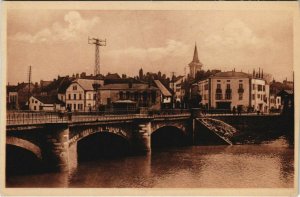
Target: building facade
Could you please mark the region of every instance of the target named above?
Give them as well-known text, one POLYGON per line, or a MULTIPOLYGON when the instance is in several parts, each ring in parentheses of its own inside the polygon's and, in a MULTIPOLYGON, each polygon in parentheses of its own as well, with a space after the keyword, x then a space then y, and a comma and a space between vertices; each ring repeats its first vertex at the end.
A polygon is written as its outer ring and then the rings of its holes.
MULTIPOLYGON (((74 111, 86 111, 95 110, 96 105, 96 92, 94 88, 93 84, 95 84, 95 80, 89 79, 76 79, 76 80, 72 82, 66 90, 65 97, 66 108, 69 110, 74 111)), ((101 86, 103 86, 103 80, 99 80, 97 83, 101 86)))
POLYGON ((29 100, 29 110, 34 111, 56 111, 65 110, 64 103, 63 103, 56 98, 58 97, 52 96, 31 96, 29 100))
POLYGON ((217 73, 209 78, 198 82, 199 93, 201 97, 201 105, 207 109, 220 109, 229 110, 241 108, 243 111, 247 111, 252 110, 267 113, 269 109, 269 87, 266 83, 266 81, 260 78, 253 78, 249 75, 245 73, 241 72, 230 71, 228 72, 221 72, 217 73))
POLYGON ((158 88, 149 84, 139 83, 116 83, 112 84, 106 84, 99 88, 100 105, 102 105, 106 107, 107 108, 111 108, 113 103, 121 100, 125 101, 124 100, 136 102, 138 108, 139 107, 147 107, 160 108, 160 104, 161 94, 158 88))

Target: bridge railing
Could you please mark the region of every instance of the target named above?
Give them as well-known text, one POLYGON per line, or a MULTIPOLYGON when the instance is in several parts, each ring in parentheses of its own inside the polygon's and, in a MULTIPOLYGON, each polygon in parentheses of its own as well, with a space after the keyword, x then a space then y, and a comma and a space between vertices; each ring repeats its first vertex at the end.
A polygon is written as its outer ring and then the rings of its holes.
POLYGON ((57 123, 63 123, 80 122, 95 121, 118 120, 125 120, 139 118, 147 118, 168 117, 172 117, 189 116, 190 114, 187 110, 177 111, 167 110, 163 110, 159 112, 145 113, 130 113, 130 111, 127 113, 124 111, 117 113, 111 113, 87 112, 77 112, 79 113, 67 112, 64 113, 60 112, 27 112, 29 111, 23 112, 7 112, 7 125, 32 125, 36 124, 57 123))

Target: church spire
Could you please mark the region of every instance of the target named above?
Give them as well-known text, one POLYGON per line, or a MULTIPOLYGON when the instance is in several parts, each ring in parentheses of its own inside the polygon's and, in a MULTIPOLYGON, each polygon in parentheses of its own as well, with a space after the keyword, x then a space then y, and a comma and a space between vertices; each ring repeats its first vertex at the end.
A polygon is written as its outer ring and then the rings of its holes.
POLYGON ((194 52, 193 61, 191 62, 199 63, 198 54, 196 42, 195 41, 195 45, 194 52))

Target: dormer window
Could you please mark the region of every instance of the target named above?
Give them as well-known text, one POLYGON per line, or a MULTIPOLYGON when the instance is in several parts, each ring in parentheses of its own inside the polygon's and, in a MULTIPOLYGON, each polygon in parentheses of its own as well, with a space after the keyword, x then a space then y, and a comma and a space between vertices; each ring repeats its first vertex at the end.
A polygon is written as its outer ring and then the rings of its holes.
POLYGON ((73 90, 77 90, 77 85, 73 85, 73 90))

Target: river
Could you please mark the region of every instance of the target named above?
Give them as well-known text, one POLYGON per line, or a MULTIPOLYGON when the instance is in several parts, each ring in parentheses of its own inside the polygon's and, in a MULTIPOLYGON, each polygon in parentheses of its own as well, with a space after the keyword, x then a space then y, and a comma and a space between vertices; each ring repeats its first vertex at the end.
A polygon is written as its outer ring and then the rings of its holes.
POLYGON ((7 176, 6 183, 6 187, 57 187, 84 188, 88 187, 97 188, 131 188, 135 187, 142 188, 168 188, 172 187, 199 188, 241 188, 245 187, 249 188, 286 188, 293 187, 294 177, 294 149, 288 145, 287 141, 284 137, 280 137, 274 140, 265 141, 260 144, 234 145, 232 146, 194 146, 170 148, 154 151, 150 154, 146 156, 135 156, 80 162, 77 167, 69 172, 61 173, 48 173, 29 175, 7 176))

